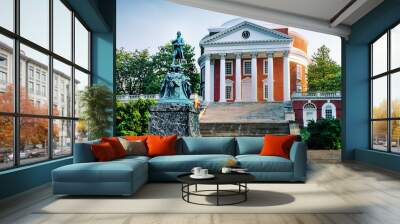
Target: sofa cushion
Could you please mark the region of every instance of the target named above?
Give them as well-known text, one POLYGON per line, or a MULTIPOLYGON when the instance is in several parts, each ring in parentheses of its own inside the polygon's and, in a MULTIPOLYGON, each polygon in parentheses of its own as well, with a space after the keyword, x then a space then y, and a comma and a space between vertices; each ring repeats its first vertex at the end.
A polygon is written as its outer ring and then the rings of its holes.
POLYGON ((155 157, 149 160, 149 170, 154 172, 155 171, 159 171, 168 172, 172 171, 177 172, 191 172, 192 167, 202 167, 208 169, 213 172, 219 171, 227 162, 228 160, 235 159, 232 155, 219 155, 213 154, 211 155, 183 155, 167 156, 163 156, 155 157))
POLYGON ((182 154, 190 155, 207 154, 219 154, 234 155, 235 151, 235 143, 233 137, 182 137, 182 154))
POLYGON ((258 154, 260 153, 263 146, 264 138, 262 137, 236 137, 236 143, 237 141, 236 148, 236 155, 253 154, 258 154))
POLYGON ((241 168, 247 168, 249 172, 292 172, 293 170, 293 165, 292 161, 289 160, 282 157, 274 156, 270 156, 250 155, 239 155, 235 157, 238 161, 241 168))
POLYGON ((102 138, 101 139, 102 143, 104 142, 108 142, 112 147, 114 150, 115 154, 117 158, 121 158, 126 156, 126 152, 118 137, 104 137, 102 138))
POLYGON ((97 160, 96 159, 92 151, 91 150, 91 145, 94 144, 98 144, 102 141, 98 140, 92 140, 94 141, 89 141, 85 142, 75 143, 74 147, 73 160, 74 163, 81 163, 90 162, 94 162, 97 160))
POLYGON ((125 159, 106 162, 79 163, 67 165, 56 169, 52 171, 53 177, 53 181, 62 182, 128 182, 132 181, 132 177, 135 172, 143 172, 143 175, 147 175, 147 162, 137 159, 125 159))
POLYGON ((148 149, 148 156, 154 157, 156 156, 175 155, 176 153, 176 146, 177 136, 175 135, 167 136, 149 135, 146 141, 148 149))
POLYGON ((143 156, 147 155, 147 149, 144 141, 138 140, 127 140, 124 138, 119 137, 119 140, 124 148, 126 152, 126 155, 138 155, 143 156))
POLYGON ((290 149, 297 137, 296 135, 278 135, 266 134, 264 137, 264 144, 262 149, 260 155, 265 156, 278 156, 283 157, 289 159, 290 149))
POLYGON ((111 144, 107 142, 103 142, 98 144, 93 144, 91 145, 91 149, 96 159, 96 161, 100 161, 101 162, 113 160, 119 158, 116 154, 116 153, 111 144))

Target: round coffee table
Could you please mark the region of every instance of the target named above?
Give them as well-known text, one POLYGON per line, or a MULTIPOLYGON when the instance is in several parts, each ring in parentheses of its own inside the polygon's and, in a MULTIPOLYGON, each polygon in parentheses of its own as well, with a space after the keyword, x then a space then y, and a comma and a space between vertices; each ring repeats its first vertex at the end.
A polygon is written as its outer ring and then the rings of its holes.
POLYGON ((249 190, 246 184, 255 180, 255 178, 253 175, 246 173, 235 173, 223 174, 221 173, 213 174, 215 177, 211 179, 194 179, 190 177, 191 173, 188 174, 185 174, 177 176, 177 180, 182 183, 182 199, 189 203, 201 205, 215 205, 219 206, 228 205, 232 205, 244 202, 247 200, 247 194, 249 190), (216 204, 206 204, 194 202, 190 200, 191 196, 216 197, 216 204), (239 200, 229 203, 221 203, 221 197, 231 197, 234 196, 240 196, 239 200), (213 190, 198 190, 197 185, 215 185, 217 189, 213 190), (220 189, 220 185, 234 185, 238 186, 237 190, 228 190, 220 189), (193 191, 190 190, 190 186, 195 186, 195 190, 193 191), (210 192, 214 192, 216 194, 205 194, 210 192))

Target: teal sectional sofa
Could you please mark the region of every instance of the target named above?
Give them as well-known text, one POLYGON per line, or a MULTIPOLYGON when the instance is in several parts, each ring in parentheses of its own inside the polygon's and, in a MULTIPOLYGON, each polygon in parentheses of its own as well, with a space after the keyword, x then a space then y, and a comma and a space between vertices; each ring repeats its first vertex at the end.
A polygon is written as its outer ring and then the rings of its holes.
POLYGON ((193 167, 199 166, 208 169, 212 172, 217 172, 230 160, 236 160, 241 167, 246 169, 256 177, 256 181, 263 182, 305 182, 307 164, 306 149, 304 143, 296 141, 292 146, 290 153, 290 159, 272 156, 258 156, 263 145, 263 137, 184 137, 177 140, 177 155, 152 157, 140 156, 129 156, 121 159, 105 162, 96 162, 90 146, 99 141, 94 141, 75 144, 74 163, 53 170, 52 175, 53 194, 82 195, 132 195, 143 185, 148 182, 176 181, 176 177, 181 174, 190 172, 193 167))

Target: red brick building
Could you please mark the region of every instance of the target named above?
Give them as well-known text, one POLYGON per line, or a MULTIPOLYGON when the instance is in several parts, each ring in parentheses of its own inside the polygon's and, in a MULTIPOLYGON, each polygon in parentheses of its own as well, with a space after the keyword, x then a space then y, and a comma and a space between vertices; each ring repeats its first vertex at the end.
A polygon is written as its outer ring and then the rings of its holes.
POLYGON ((242 19, 235 19, 225 23, 220 27, 210 28, 209 33, 200 42, 202 54, 199 59, 199 63, 201 70, 201 94, 204 98, 206 102, 257 102, 268 101, 272 102, 281 101, 290 101, 291 94, 295 92, 307 92, 307 84, 306 69, 309 63, 309 59, 307 55, 307 49, 308 45, 307 40, 300 35, 286 28, 276 29, 270 29, 242 19))
POLYGON ((340 119, 341 115, 341 96, 340 92, 326 92, 324 93, 296 93, 292 95, 292 104, 293 110, 295 114, 295 119, 297 123, 301 126, 307 126, 307 121, 311 120, 315 121, 320 118, 335 118, 340 119))

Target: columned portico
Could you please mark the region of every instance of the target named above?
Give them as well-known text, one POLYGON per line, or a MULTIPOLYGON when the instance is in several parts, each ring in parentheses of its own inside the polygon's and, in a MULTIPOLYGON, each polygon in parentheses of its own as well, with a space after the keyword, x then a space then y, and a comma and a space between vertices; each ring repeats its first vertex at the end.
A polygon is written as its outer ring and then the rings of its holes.
POLYGON ((288 56, 288 52, 284 52, 283 61, 283 89, 284 101, 290 101, 290 89, 291 91, 290 82, 289 61, 288 56))
POLYGON ((242 95, 241 88, 241 70, 242 72, 241 63, 241 55, 240 53, 236 53, 236 58, 235 67, 236 65, 235 72, 235 78, 236 82, 235 83, 236 95, 235 102, 240 102, 241 100, 241 93, 242 95))
POLYGON ((226 88, 226 83, 225 79, 226 75, 225 66, 225 54, 220 54, 220 98, 219 102, 226 102, 226 92, 225 94, 226 88))
POLYGON ((275 30, 259 26, 249 22, 242 22, 229 28, 224 26, 219 29, 211 29, 210 33, 201 40, 200 44, 202 55, 198 60, 202 73, 202 83, 204 87, 204 98, 206 102, 280 102, 290 100, 291 94, 306 85, 304 70, 308 63, 308 58, 305 51, 295 46, 292 38, 288 33, 288 29, 279 29, 275 30), (296 78, 296 85, 291 88, 290 81, 291 76, 296 78))
POLYGON ((274 63, 273 57, 273 53, 269 53, 267 54, 268 72, 268 101, 273 102, 274 100, 274 76, 273 61, 274 63))
POLYGON ((251 64, 251 79, 252 95, 252 101, 256 102, 257 100, 257 53, 255 52, 252 53, 251 64))

